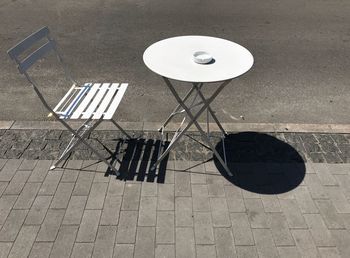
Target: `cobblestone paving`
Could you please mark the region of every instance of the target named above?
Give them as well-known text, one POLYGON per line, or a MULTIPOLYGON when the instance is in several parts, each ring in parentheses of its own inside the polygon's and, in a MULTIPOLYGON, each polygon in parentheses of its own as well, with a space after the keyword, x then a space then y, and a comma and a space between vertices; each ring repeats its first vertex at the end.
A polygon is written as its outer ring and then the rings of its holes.
MULTIPOLYGON (((196 142, 198 135, 194 134, 189 135, 194 141, 184 138, 177 148, 172 152, 166 165, 153 173, 149 169, 157 149, 157 134, 135 132, 141 139, 125 143, 117 132, 97 132, 90 135, 90 141, 104 153, 111 154, 103 147, 122 154, 119 161, 122 176, 108 175, 106 165, 97 161, 82 145, 63 166, 52 171, 48 170, 69 139, 66 131, 10 130, 1 132, 0 189, 0 257, 165 257, 321 257, 350 257, 350 186, 349 135, 282 133, 284 134, 232 133, 225 139, 230 167, 236 175, 231 179, 218 170, 216 160, 210 160, 211 156, 205 147, 196 142), (95 140, 103 141, 104 147, 95 140)), ((218 151, 222 151, 220 138, 216 137, 218 151)))
MULTIPOLYGON (((306 163, 304 179, 290 191, 276 194, 265 194, 247 190, 233 184, 220 175, 213 162, 197 165, 198 161, 168 161, 163 183, 152 182, 147 176, 142 180, 138 180, 136 176, 127 180, 119 180, 114 176, 105 176, 106 166, 91 160, 70 160, 64 168, 47 171, 53 160, 0 159, 0 257, 131 257, 273 257, 350 257, 350 164, 306 163)), ((268 169, 272 175, 291 173, 295 168, 295 163, 279 164, 269 163, 260 169, 268 169)), ((260 162, 249 166, 261 166, 260 162)))
MULTIPOLYGON (((248 134, 249 138, 249 144, 247 144, 247 135, 243 134, 239 134, 232 132, 230 135, 232 139, 231 146, 236 146, 242 141, 241 149, 235 151, 235 156, 239 156, 248 149, 263 149, 260 154, 254 153, 259 157, 256 161, 263 162, 280 161, 278 160, 271 160, 271 154, 276 150, 276 145, 280 145, 285 144, 279 154, 283 156, 283 151, 290 151, 291 148, 295 150, 304 162, 309 161, 319 163, 350 163, 350 134, 320 134, 298 133, 276 133, 262 134, 254 133, 248 134)), ((56 159, 64 149, 70 139, 70 135, 68 131, 54 130, 0 130, 0 158, 7 158, 14 159, 18 158, 29 159, 56 159)), ((190 133, 188 137, 183 137, 169 157, 170 160, 206 160, 212 157, 211 152, 208 152, 205 147, 195 141, 189 140, 189 136, 198 140, 200 139, 199 134, 190 133)), ((102 142, 105 146, 109 150, 113 153, 122 135, 116 131, 98 131, 90 134, 89 138, 89 142, 107 156, 111 154, 98 141, 102 142)), ((70 159, 96 159, 95 155, 83 145, 80 145, 75 152, 71 155, 70 159)), ((146 140, 150 144, 155 144, 157 139, 160 137, 158 133, 150 132, 134 132, 136 136, 146 140)), ((217 143, 221 140, 218 134, 213 133, 213 141, 217 143)), ((296 160, 291 157, 290 161, 294 162, 296 160)), ((234 163, 241 160, 233 160, 234 163)), ((230 146, 230 141, 226 145, 230 146)), ((285 157, 283 161, 288 161, 285 157)), ((171 134, 167 135, 170 139, 171 134)), ((275 154, 275 158, 279 159, 275 154)))

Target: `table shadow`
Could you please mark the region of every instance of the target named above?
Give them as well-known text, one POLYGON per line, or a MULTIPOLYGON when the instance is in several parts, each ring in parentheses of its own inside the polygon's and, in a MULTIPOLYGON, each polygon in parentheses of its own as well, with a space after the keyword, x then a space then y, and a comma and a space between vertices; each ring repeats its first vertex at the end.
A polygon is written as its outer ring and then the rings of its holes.
MULTIPOLYGON (((220 173, 229 181, 233 184, 241 188, 251 192, 265 194, 278 194, 287 192, 297 187, 303 180, 305 176, 305 164, 303 159, 299 153, 290 145, 268 134, 253 132, 240 132, 242 133, 230 134, 225 138, 225 144, 227 163, 230 170, 233 174, 231 178, 214 155, 214 162, 220 173)), ((216 146, 216 149, 220 154, 223 158, 223 149, 221 140, 216 146)))

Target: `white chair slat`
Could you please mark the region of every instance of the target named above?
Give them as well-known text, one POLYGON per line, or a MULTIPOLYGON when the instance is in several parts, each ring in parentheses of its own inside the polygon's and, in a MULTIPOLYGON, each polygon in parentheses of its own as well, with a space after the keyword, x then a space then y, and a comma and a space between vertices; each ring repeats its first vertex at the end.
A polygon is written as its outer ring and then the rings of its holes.
POLYGON ((104 119, 111 119, 113 116, 116 110, 119 105, 128 86, 128 84, 126 83, 122 83, 120 86, 118 91, 111 104, 108 109, 104 115, 104 119))
POLYGON ((60 108, 61 106, 71 94, 74 89, 75 89, 75 85, 73 84, 71 88, 69 90, 65 95, 55 107, 53 110, 55 112, 57 112, 60 108))
POLYGON ((118 89, 119 87, 119 83, 112 83, 112 84, 110 87, 108 92, 101 103, 97 110, 94 114, 93 119, 100 119, 102 115, 103 115, 112 99, 115 93, 118 89))
POLYGON ((79 119, 82 114, 89 104, 95 95, 101 84, 102 83, 95 83, 90 89, 83 101, 81 103, 74 112, 70 118, 73 119, 79 119))
POLYGON ((82 119, 86 119, 90 118, 98 107, 101 101, 108 90, 110 85, 112 85, 109 83, 103 83, 99 90, 86 110, 82 115, 82 119))

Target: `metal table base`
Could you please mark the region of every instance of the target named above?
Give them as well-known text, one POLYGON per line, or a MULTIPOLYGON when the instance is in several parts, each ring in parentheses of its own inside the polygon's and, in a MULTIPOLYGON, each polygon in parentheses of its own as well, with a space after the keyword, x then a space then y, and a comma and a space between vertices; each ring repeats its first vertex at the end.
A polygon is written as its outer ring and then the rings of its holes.
POLYGON ((183 98, 180 97, 173 86, 168 78, 162 77, 179 104, 177 106, 167 119, 159 130, 162 132, 164 132, 166 126, 171 120, 174 116, 178 114, 185 113, 185 118, 188 117, 189 121, 187 125, 181 130, 184 120, 182 122, 180 126, 176 132, 173 138, 170 142, 166 150, 159 156, 157 160, 152 167, 154 170, 160 163, 168 154, 178 141, 186 132, 190 127, 194 124, 200 133, 203 141, 209 146, 207 146, 214 154, 220 163, 228 174, 228 175, 233 176, 227 165, 226 160, 225 143, 224 139, 227 134, 220 123, 210 105, 215 98, 232 79, 227 80, 222 82, 220 85, 209 98, 205 98, 201 91, 203 87, 204 83, 192 83, 192 87, 183 98), (220 155, 215 148, 210 139, 209 132, 209 113, 216 123, 222 133, 222 139, 224 160, 220 155), (207 135, 197 121, 197 119, 202 115, 205 110, 207 110, 207 135), (193 100, 190 105, 186 104, 186 101, 193 95, 193 100), (199 111, 195 113, 190 110, 196 107, 200 107, 199 111), (198 96, 201 101, 194 103, 198 96))

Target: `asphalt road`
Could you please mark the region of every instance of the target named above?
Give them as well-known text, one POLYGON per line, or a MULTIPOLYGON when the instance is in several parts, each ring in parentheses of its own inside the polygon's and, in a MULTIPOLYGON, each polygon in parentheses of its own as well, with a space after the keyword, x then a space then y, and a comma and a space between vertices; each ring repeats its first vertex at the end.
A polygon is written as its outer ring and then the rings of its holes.
MULTIPOLYGON (((46 113, 31 89, 6 54, 6 50, 25 36, 45 25, 49 26, 74 74, 79 81, 129 82, 129 87, 125 97, 117 113, 120 121, 146 121, 159 122, 165 119, 175 104, 175 100, 160 78, 145 67, 142 60, 143 51, 152 43, 168 37, 193 34, 215 36, 234 41, 248 48, 255 57, 255 64, 252 70, 229 85, 216 100, 213 105, 220 119, 225 122, 234 122, 243 114, 246 122, 334 123, 350 123, 349 107, 350 101, 350 0, 264 0, 223 0, 219 1, 159 0, 77 0, 73 1, 63 0, 1 0, 0 8, 0 120, 46 120, 46 113)), ((43 89, 50 103, 55 104, 70 86, 63 86, 62 80, 54 81, 58 74, 49 60, 47 66, 32 70, 43 83, 43 89)), ((188 86, 181 83, 180 88, 185 91, 188 86)))

